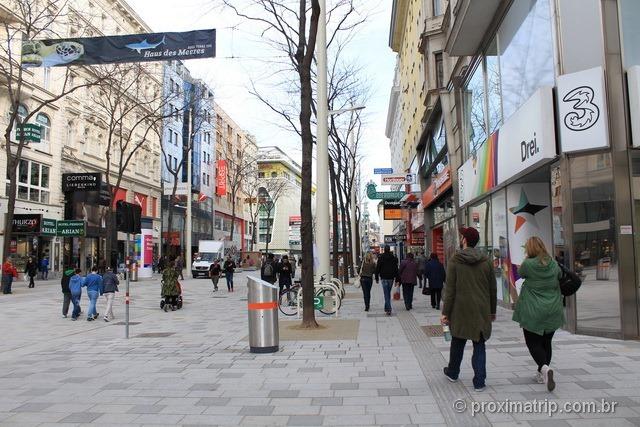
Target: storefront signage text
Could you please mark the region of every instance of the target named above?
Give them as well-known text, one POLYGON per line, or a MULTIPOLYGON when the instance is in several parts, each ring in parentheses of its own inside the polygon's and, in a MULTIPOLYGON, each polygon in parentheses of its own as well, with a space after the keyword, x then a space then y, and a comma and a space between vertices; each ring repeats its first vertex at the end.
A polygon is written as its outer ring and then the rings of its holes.
POLYGON ((64 237, 81 237, 85 236, 86 228, 86 224, 84 220, 62 220, 57 222, 57 235, 64 237))
POLYGON ((41 235, 48 236, 56 236, 57 225, 57 221, 53 219, 44 218, 42 219, 41 230, 41 235))
POLYGON ((14 214, 12 221, 12 233, 23 233, 36 234, 40 232, 41 223, 42 215, 38 214, 14 214))
POLYGON ((591 69, 564 75, 558 77, 557 90, 558 94, 557 99, 559 116, 561 146, 564 153, 604 148, 609 147, 609 142, 604 71, 602 67, 596 67, 591 69))
POLYGON ((393 174, 391 175, 382 175, 381 180, 382 185, 409 185, 415 183, 415 174, 393 174))
POLYGON ((384 220, 402 220, 402 211, 401 206, 399 201, 384 201, 384 220))
POLYGON ((101 186, 101 173, 70 173, 62 175, 62 192, 85 191, 99 191, 101 186))
POLYGON ((433 178, 431 184, 425 191, 422 196, 422 206, 427 207, 434 203, 438 196, 442 194, 452 186, 451 178, 450 173, 450 168, 447 166, 445 169, 433 178))
POLYGON ((38 143, 41 142, 41 126, 36 124, 25 123, 23 124, 19 124, 16 130, 16 139, 19 140, 38 143))
POLYGON ((386 175, 387 174, 393 174, 393 169, 391 168, 374 168, 374 174, 386 175))

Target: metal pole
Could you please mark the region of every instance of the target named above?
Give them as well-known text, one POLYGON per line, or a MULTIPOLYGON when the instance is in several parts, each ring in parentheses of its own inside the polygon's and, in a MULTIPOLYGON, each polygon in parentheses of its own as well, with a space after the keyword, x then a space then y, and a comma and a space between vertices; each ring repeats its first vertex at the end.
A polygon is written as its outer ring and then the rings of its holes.
POLYGON ((352 267, 354 276, 357 275, 358 268, 357 270, 356 227, 356 169, 355 171, 356 163, 355 158, 356 154, 355 131, 355 125, 353 122, 353 113, 352 111, 350 123, 354 127, 351 132, 351 145, 352 167, 352 172, 353 176, 351 185, 350 198, 351 212, 350 216, 351 238, 351 245, 352 267))
MULTIPOLYGON (((188 268, 188 272, 191 272, 192 258, 192 195, 191 191, 192 185, 192 166, 191 157, 193 149, 187 151, 187 205, 185 223, 186 232, 185 241, 185 258, 183 264, 185 268, 188 268)), ((191 133, 191 119, 189 122, 189 143, 191 147, 193 143, 191 133)))
POLYGON ((331 275, 329 259, 329 188, 328 165, 328 114, 327 91, 327 57, 326 34, 326 0, 319 0, 320 12, 318 26, 316 47, 317 57, 317 94, 318 98, 317 109, 317 159, 316 166, 317 170, 316 177, 317 181, 316 212, 316 236, 315 236, 319 269, 316 275, 325 274, 331 275))
POLYGON ((125 253, 125 262, 126 280, 125 303, 125 338, 129 339, 129 319, 130 297, 130 265, 129 248, 130 234, 126 232, 125 253))

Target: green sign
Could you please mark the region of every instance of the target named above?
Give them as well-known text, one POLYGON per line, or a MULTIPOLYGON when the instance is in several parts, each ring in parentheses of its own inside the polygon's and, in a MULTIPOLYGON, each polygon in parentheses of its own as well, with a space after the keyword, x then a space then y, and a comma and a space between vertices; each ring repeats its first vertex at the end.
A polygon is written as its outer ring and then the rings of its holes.
POLYGON ((85 236, 85 225, 86 225, 84 220, 61 220, 57 222, 57 235, 64 237, 81 237, 85 236))
POLYGON ((27 123, 25 124, 19 124, 16 130, 16 140, 21 141, 21 140, 33 142, 41 142, 41 126, 36 124, 27 123))
POLYGON ((324 297, 322 296, 315 296, 314 299, 314 308, 317 310, 324 308, 324 297))
POLYGON ((57 230, 57 221, 53 219, 43 218, 41 224, 41 235, 46 236, 56 236, 57 230))
POLYGON ((407 194, 403 191, 389 191, 379 192, 377 191, 375 183, 371 182, 367 185, 367 194, 368 198, 374 200, 374 199, 391 200, 395 201, 399 200, 407 194))

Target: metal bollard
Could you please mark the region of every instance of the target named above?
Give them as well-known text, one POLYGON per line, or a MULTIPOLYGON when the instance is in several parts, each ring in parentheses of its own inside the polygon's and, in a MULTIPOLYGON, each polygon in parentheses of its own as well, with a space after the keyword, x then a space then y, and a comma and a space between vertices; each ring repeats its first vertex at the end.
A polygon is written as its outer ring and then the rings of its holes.
POLYGON ((278 301, 278 287, 255 277, 248 276, 248 311, 249 333, 249 344, 251 353, 270 353, 279 351, 278 301))

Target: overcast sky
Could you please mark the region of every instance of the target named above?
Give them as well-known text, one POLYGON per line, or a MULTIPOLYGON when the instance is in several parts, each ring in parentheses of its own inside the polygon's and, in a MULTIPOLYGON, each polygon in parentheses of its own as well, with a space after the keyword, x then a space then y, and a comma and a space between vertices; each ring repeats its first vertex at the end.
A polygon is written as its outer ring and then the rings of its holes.
MULTIPOLYGON (((128 0, 129 3, 154 31, 183 31, 196 29, 217 28, 216 52, 216 58, 186 61, 186 65, 195 77, 203 79, 213 88, 216 101, 246 131, 255 135, 259 145, 278 145, 296 160, 300 160, 300 140, 296 134, 282 130, 285 125, 280 118, 248 92, 252 82, 262 82, 265 75, 265 61, 274 54, 267 51, 255 26, 240 19, 231 11, 215 7, 216 0, 128 0)), ((390 167, 390 153, 387 139, 384 134, 390 89, 392 84, 395 61, 395 55, 388 46, 389 26, 392 2, 387 0, 370 0, 364 3, 368 10, 360 12, 369 16, 348 47, 347 55, 362 66, 365 78, 370 81, 373 92, 365 110, 367 127, 365 132, 362 168, 363 183, 373 178, 373 167, 390 167)), ((370 203, 370 213, 377 219, 374 203, 370 203)), ((268 89, 261 90, 269 96, 268 89)), ((274 98, 282 94, 273 93, 274 98)))

